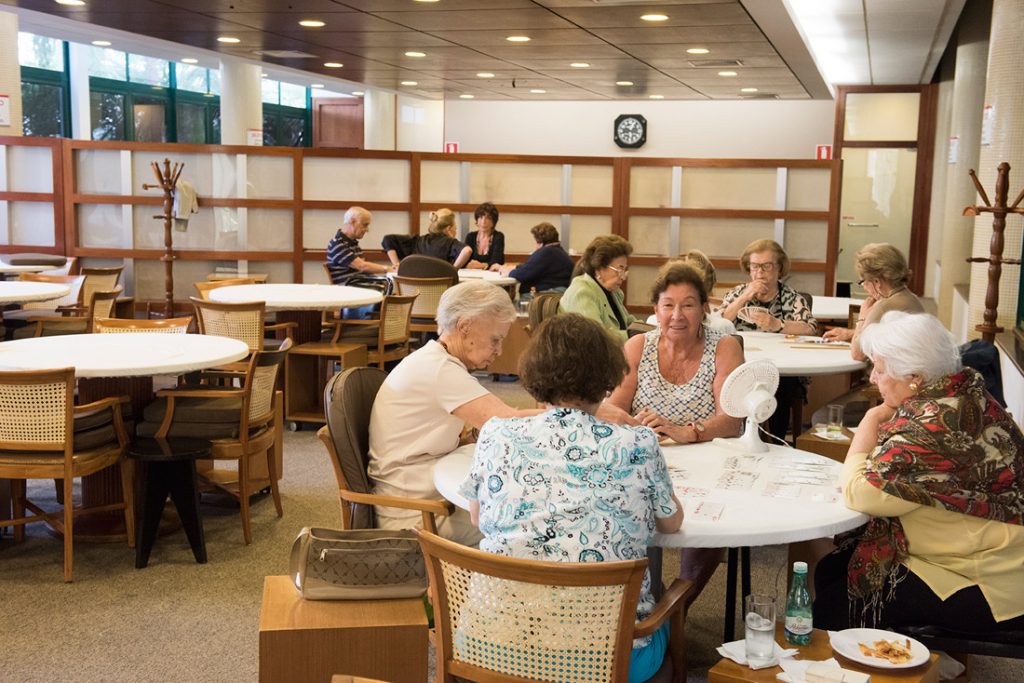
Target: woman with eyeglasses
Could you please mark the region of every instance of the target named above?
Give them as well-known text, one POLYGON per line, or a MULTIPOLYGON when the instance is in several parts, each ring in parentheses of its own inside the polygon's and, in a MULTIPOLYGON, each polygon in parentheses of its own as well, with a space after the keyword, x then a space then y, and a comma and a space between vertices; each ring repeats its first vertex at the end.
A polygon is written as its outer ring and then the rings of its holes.
POLYGON ((559 305, 559 313, 577 313, 598 322, 622 343, 627 339, 627 329, 636 319, 625 307, 622 287, 628 276, 628 258, 633 249, 628 241, 618 235, 604 235, 595 238, 586 248, 576 266, 573 279, 561 299, 559 305))
POLYGON ((741 269, 751 277, 750 283, 739 285, 726 294, 719 310, 724 318, 734 322, 738 330, 755 330, 800 335, 812 335, 816 333, 817 325, 807 304, 799 293, 780 279, 788 275, 790 268, 789 258, 781 246, 773 240, 755 240, 747 246, 740 258, 741 269), (747 316, 739 317, 740 310, 748 307, 767 311, 754 310, 747 316))
POLYGON ((879 321, 886 312, 893 311, 903 311, 909 313, 924 313, 924 308, 917 296, 908 289, 910 270, 903 254, 889 243, 870 243, 861 248, 855 256, 855 266, 860 279, 858 283, 868 292, 868 298, 862 302, 855 328, 832 328, 823 335, 825 339, 851 342, 851 355, 856 360, 865 361, 867 357, 861 348, 860 336, 868 326, 879 321))

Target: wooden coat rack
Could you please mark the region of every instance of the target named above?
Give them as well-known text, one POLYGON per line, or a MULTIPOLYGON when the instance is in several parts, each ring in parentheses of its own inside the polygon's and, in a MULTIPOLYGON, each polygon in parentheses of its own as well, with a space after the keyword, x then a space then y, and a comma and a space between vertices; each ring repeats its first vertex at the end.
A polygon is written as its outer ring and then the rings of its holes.
POLYGON ((146 190, 159 188, 164 192, 163 214, 153 217, 164 221, 164 253, 160 260, 164 262, 165 272, 165 318, 174 318, 173 279, 173 262, 175 258, 173 250, 172 228, 174 219, 173 209, 176 186, 184 165, 183 163, 175 163, 172 168, 170 160, 165 157, 162 170, 158 162, 150 162, 158 183, 154 185, 144 183, 142 188, 146 190))
POLYGON ((972 257, 965 260, 971 263, 989 263, 988 276, 983 323, 976 326, 976 330, 982 333, 982 339, 993 343, 996 334, 1005 330, 997 325, 999 294, 999 284, 1003 264, 1021 265, 1021 259, 1003 258, 1004 235, 1007 214, 1024 214, 1024 208, 1018 208, 1024 198, 1024 188, 1017 196, 1012 205, 1007 205, 1010 165, 1003 161, 998 167, 995 188, 995 203, 991 203, 973 168, 969 174, 985 206, 974 205, 966 207, 963 212, 963 216, 976 216, 984 212, 993 213, 992 234, 990 242, 990 255, 986 257, 972 257))

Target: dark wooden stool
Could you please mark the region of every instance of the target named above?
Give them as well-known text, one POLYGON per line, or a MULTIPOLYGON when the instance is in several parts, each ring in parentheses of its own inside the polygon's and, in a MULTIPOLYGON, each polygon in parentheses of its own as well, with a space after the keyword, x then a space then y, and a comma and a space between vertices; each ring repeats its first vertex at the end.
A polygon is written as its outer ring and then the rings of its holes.
POLYGON ((207 440, 179 437, 173 437, 168 439, 137 438, 127 447, 127 456, 141 462, 143 483, 142 507, 136 526, 136 568, 146 568, 158 530, 163 510, 169 495, 174 504, 197 562, 206 564, 207 558, 202 522, 200 514, 195 460, 209 456, 211 452, 211 442, 207 440))

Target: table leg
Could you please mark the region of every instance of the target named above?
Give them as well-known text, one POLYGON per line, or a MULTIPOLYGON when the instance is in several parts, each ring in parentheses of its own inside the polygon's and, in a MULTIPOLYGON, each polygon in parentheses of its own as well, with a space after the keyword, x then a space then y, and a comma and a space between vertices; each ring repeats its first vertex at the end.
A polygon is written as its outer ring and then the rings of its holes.
POLYGON ((728 548, 727 571, 726 601, 723 637, 725 642, 730 642, 734 640, 735 632, 736 596, 736 592, 737 548, 728 548))
POLYGON ((741 598, 744 602, 746 598, 751 592, 751 551, 750 547, 746 546, 740 549, 741 594, 741 598))
POLYGON ((158 472, 156 463, 141 463, 144 478, 142 508, 141 513, 137 519, 135 568, 140 569, 146 567, 157 533, 160 519, 164 509, 169 490, 168 483, 162 472, 158 472))
POLYGON ((293 343, 297 345, 310 342, 320 341, 322 333, 321 323, 322 317, 322 311, 292 310, 290 311, 278 311, 275 316, 277 323, 295 322, 297 326, 293 331, 293 343))
POLYGON ((199 497, 196 468, 194 459, 166 463, 161 474, 167 477, 170 496, 181 520, 195 559, 199 563, 207 563, 204 532, 199 507, 199 497))

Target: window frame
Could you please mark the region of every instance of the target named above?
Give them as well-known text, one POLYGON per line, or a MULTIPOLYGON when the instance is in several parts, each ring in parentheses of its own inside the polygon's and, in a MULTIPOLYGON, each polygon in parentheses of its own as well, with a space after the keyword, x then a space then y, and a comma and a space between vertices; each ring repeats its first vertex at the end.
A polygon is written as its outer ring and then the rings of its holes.
MULTIPOLYGON (((61 88, 61 101, 63 110, 62 131, 62 138, 72 138, 71 111, 71 89, 69 69, 69 45, 67 41, 61 41, 64 67, 62 71, 52 70, 35 67, 19 65, 20 73, 19 88, 25 83, 57 87, 61 88)), ((27 136, 31 137, 45 137, 43 136, 27 136)))

